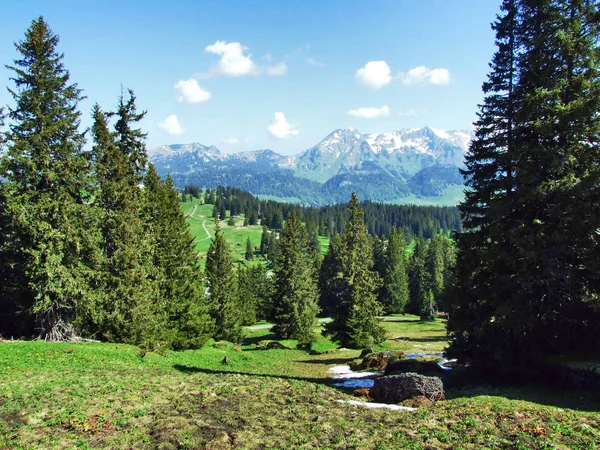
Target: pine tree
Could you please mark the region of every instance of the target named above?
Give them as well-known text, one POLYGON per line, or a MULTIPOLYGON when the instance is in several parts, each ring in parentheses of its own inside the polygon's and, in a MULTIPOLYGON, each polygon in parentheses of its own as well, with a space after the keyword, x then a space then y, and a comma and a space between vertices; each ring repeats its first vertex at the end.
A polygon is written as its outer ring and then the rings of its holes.
POLYGON ((429 288, 431 291, 435 300, 440 298, 444 289, 444 246, 443 241, 446 239, 440 235, 435 235, 430 241, 427 254, 426 269, 428 276, 429 288))
POLYGON ((86 230, 86 210, 89 202, 90 170, 88 158, 82 149, 84 142, 83 134, 79 132, 80 112, 76 109, 83 95, 76 84, 70 84, 70 76, 63 64, 63 55, 57 52, 59 38, 50 29, 42 17, 33 21, 23 40, 14 45, 22 57, 9 66, 16 88, 9 90, 14 100, 14 107, 9 108, 10 127, 6 134, 7 150, 1 165, 3 221, 10 231, 9 241, 3 244, 0 257, 11 261, 14 278, 20 284, 11 286, 12 303, 24 313, 33 316, 38 334, 49 339, 60 339, 74 334, 73 323, 78 314, 78 308, 86 303, 92 294, 89 281, 93 271, 93 250, 97 236, 94 230, 86 230))
MULTIPOLYGON (((202 274, 195 249, 194 240, 191 235, 187 221, 178 201, 178 194, 169 175, 165 181, 160 179, 151 163, 144 184, 146 210, 145 214, 151 226, 149 232, 153 234, 155 243, 153 266, 159 270, 158 276, 160 293, 159 304, 163 307, 157 312, 165 317, 156 334, 156 339, 163 342, 165 346, 176 349, 200 348, 212 334, 212 322, 207 310, 207 301, 202 283, 202 274)), ((158 318, 147 318, 152 321, 158 318)))
POLYGON ((498 47, 484 91, 485 95, 465 172, 470 191, 461 207, 466 229, 458 238, 457 280, 449 329, 453 338, 451 350, 480 364, 490 364, 510 358, 513 363, 524 364, 584 342, 598 342, 593 331, 597 326, 599 282, 597 253, 599 241, 597 232, 599 175, 596 163, 600 156, 597 144, 600 128, 598 92, 600 88, 598 43, 600 31, 597 1, 507 0, 503 3, 503 12, 494 25, 498 47))
POLYGON ((381 290, 381 302, 384 308, 385 314, 395 314, 402 313, 409 299, 408 275, 406 269, 406 249, 407 245, 403 229, 392 228, 387 247, 384 255, 383 282, 383 286, 381 290))
POLYGON ((245 259, 248 261, 252 260, 253 258, 253 254, 254 252, 252 244, 250 237, 248 237, 246 243, 245 259))
POLYGON ((138 163, 146 159, 143 133, 131 127, 141 118, 137 112, 132 97, 126 102, 121 96, 117 113, 106 114, 96 105, 93 111, 94 122, 92 132, 95 144, 92 151, 98 186, 95 202, 100 211, 102 263, 99 288, 102 294, 89 319, 94 324, 99 337, 112 341, 121 341, 148 346, 163 325, 164 315, 159 303, 158 270, 153 264, 153 249, 156 244, 154 235, 149 232, 150 224, 146 216, 143 193, 140 187, 146 169, 138 163), (113 133, 109 131, 108 116, 119 117, 113 133))
POLYGON ((431 303, 432 298, 429 278, 429 274, 427 270, 428 250, 427 242, 421 238, 416 238, 413 252, 409 260, 409 275, 410 303, 408 309, 409 313, 418 314, 424 319, 428 319, 434 306, 431 303))
POLYGON ((349 214, 349 220, 341 240, 339 256, 341 270, 338 276, 340 283, 339 290, 337 294, 339 300, 336 304, 332 322, 327 325, 326 331, 334 340, 347 347, 355 348, 366 347, 383 342, 385 338, 385 330, 379 325, 377 317, 383 313, 381 306, 377 300, 376 293, 381 284, 380 278, 373 270, 372 244, 367 231, 356 194, 353 192, 348 208, 349 214))
POLYGON ((263 226, 262 229, 261 241, 260 246, 260 254, 262 255, 266 255, 268 251, 269 238, 269 234, 268 230, 266 226, 263 226))
POLYGON ((319 305, 322 312, 325 316, 330 316, 336 310, 336 306, 341 300, 343 289, 342 290, 343 281, 340 275, 341 271, 341 263, 339 255, 341 244, 341 239, 339 235, 334 235, 330 240, 329 246, 321 265, 319 272, 319 279, 318 283, 319 291, 319 305))
POLYGON ((230 253, 229 245, 224 237, 218 221, 215 224, 215 232, 207 254, 206 271, 206 276, 208 280, 210 313, 215 321, 215 338, 237 342, 241 341, 242 335, 241 324, 242 320, 235 277, 233 260, 230 253))
POLYGON ((292 213, 287 220, 280 237, 278 259, 275 264, 274 323, 273 331, 285 339, 297 339, 300 344, 309 344, 315 340, 314 330, 318 311, 318 297, 317 286, 315 282, 315 272, 313 260, 309 253, 307 233, 296 214, 292 213))

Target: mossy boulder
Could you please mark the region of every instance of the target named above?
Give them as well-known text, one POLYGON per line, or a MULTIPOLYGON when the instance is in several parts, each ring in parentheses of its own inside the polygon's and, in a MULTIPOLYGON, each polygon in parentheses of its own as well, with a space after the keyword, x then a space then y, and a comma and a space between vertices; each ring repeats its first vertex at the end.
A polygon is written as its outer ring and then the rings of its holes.
POLYGON ((384 351, 382 352, 376 352, 368 353, 365 355, 360 363, 354 363, 350 365, 353 371, 367 370, 374 370, 383 371, 390 362, 397 360, 403 357, 404 353, 400 351, 384 351))

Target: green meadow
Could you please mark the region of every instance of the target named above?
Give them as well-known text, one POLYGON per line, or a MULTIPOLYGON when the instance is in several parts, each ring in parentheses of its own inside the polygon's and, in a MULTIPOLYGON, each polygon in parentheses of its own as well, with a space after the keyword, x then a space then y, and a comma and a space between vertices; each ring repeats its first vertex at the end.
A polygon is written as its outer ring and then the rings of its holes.
MULTIPOLYGON (((448 399, 413 412, 372 409, 339 403, 338 400, 356 400, 352 393, 332 386, 329 368, 357 360, 360 351, 338 348, 326 338, 321 338, 309 352, 297 349, 295 341, 276 341, 284 348, 266 349, 277 338, 262 324, 247 329, 243 345, 210 341, 203 349, 162 354, 145 353, 134 346, 105 343, 55 343, 39 341, 1 341, 0 349, 0 448, 13 449, 297 449, 326 448, 339 449, 592 449, 600 447, 599 396, 597 392, 551 389, 532 386, 493 386, 482 383, 446 390, 448 399)), ((415 316, 397 316, 383 320, 389 336, 381 348, 414 352, 437 353, 446 346, 445 321, 421 322, 415 316)))
MULTIPOLYGON (((215 221, 212 217, 213 205, 207 204, 201 204, 196 198, 195 200, 181 203, 189 224, 191 233, 194 238, 200 261, 204 265, 211 239, 214 235, 215 221)), ((235 226, 227 225, 228 219, 219 221, 221 227, 226 240, 229 242, 234 261, 244 262, 246 264, 252 264, 253 262, 245 262, 246 241, 249 237, 255 250, 260 247, 262 232, 262 228, 260 225, 248 226, 243 227, 244 215, 235 216, 235 226)), ((329 245, 329 240, 324 237, 320 237, 322 253, 325 253, 329 245)), ((256 253, 254 263, 261 260, 256 253)), ((229 211, 227 211, 227 217, 229 217, 229 211)))

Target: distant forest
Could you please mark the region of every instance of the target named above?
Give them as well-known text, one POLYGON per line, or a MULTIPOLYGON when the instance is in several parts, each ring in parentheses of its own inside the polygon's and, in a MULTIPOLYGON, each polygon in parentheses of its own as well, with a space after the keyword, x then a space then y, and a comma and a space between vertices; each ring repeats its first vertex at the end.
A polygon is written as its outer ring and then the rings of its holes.
MULTIPOLYGON (((184 202, 192 197, 200 199, 207 204, 213 204, 223 220, 225 216, 225 211, 231 211, 232 215, 244 214, 251 226, 259 223, 275 230, 280 230, 284 222, 293 211, 310 228, 315 228, 320 236, 332 237, 336 234, 342 234, 348 222, 347 203, 319 207, 305 206, 269 200, 262 200, 241 189, 229 187, 221 187, 203 190, 196 186, 187 186, 183 189, 182 198, 184 202)), ((394 205, 369 201, 361 201, 360 206, 364 213, 364 218, 369 234, 381 237, 389 237, 392 229, 396 227, 403 228, 409 241, 414 237, 429 239, 440 233, 448 235, 455 231, 461 233, 462 227, 459 210, 455 207, 422 206, 410 205, 394 205)))

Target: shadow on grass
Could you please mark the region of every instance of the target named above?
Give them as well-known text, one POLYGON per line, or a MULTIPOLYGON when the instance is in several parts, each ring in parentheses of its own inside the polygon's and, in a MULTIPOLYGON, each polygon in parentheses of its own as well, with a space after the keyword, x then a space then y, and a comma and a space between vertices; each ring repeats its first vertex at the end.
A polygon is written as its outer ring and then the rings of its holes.
POLYGON ((256 377, 280 379, 291 380, 304 381, 331 386, 333 380, 329 378, 300 377, 284 375, 260 374, 248 372, 222 370, 218 370, 185 365, 176 364, 172 366, 177 371, 188 374, 200 373, 218 375, 230 374, 251 376, 256 377))
POLYGON ((358 358, 354 357, 348 357, 346 358, 338 358, 322 359, 300 360, 297 362, 302 363, 312 364, 325 365, 330 365, 334 364, 339 365, 347 365, 348 363, 358 358))
POLYGON ((449 342, 449 338, 446 336, 429 336, 415 337, 403 336, 399 336, 392 339, 395 340, 403 340, 413 342, 420 342, 424 343, 435 342, 449 342))
POLYGON ((273 333, 257 336, 249 336, 244 338, 243 341, 243 346, 257 344, 262 341, 268 340, 270 341, 279 340, 278 336, 273 333))
POLYGON ((449 400, 461 398, 473 398, 484 396, 501 397, 510 400, 519 400, 552 407, 570 409, 583 412, 600 412, 600 392, 589 390, 580 390, 560 388, 555 388, 547 386, 521 385, 494 385, 472 385, 461 388, 451 388, 446 390, 446 398, 449 400))

